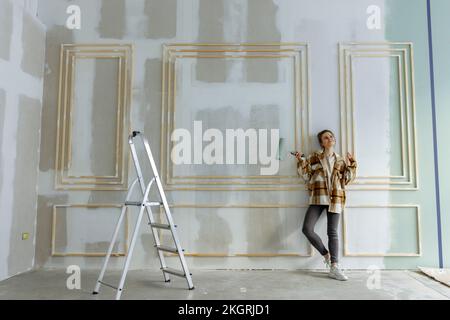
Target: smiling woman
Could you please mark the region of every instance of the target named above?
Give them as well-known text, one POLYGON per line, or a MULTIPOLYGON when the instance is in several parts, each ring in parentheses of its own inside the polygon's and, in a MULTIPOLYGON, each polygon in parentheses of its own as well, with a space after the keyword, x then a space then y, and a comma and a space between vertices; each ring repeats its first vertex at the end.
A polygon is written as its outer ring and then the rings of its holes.
POLYGON ((356 161, 351 154, 347 154, 347 161, 334 151, 336 139, 332 131, 327 129, 319 132, 317 136, 322 149, 313 153, 306 159, 304 155, 297 152, 296 156, 298 160, 298 174, 304 179, 308 186, 310 192, 309 207, 306 213, 303 225, 302 231, 311 243, 324 257, 324 264, 331 266, 329 276, 338 280, 347 280, 347 276, 338 268, 338 253, 339 243, 337 229, 339 222, 339 213, 343 212, 346 198, 345 191, 345 186, 351 182, 356 177, 356 161), (314 227, 321 214, 326 209, 327 211, 327 233, 329 241, 329 252, 325 247, 321 239, 314 231, 314 227))

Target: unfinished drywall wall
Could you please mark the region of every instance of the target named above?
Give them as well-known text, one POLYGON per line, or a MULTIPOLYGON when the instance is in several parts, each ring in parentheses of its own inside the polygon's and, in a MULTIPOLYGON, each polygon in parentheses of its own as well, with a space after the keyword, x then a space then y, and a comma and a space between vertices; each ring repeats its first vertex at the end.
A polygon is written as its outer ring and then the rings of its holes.
MULTIPOLYGON (((42 125, 39 185, 38 240, 36 250, 37 265, 45 267, 64 267, 70 264, 77 264, 84 268, 100 268, 101 257, 76 256, 56 257, 50 255, 53 205, 120 203, 126 194, 119 191, 56 191, 54 185, 58 102, 59 56, 60 45, 66 43, 132 43, 135 47, 134 84, 130 93, 132 98, 131 115, 132 129, 143 131, 149 138, 159 168, 160 165, 161 112, 162 81, 162 43, 195 43, 296 42, 308 44, 309 60, 304 75, 309 74, 307 95, 302 96, 305 102, 311 101, 307 137, 312 149, 317 146, 314 134, 327 127, 341 136, 339 42, 414 42, 416 74, 415 78, 422 90, 418 92, 419 124, 418 141, 422 142, 419 157, 422 164, 431 150, 429 144, 422 143, 430 137, 427 92, 428 85, 425 24, 419 26, 412 20, 397 24, 395 17, 413 14, 416 20, 424 21, 426 13, 423 1, 417 0, 412 13, 407 13, 383 0, 317 0, 180 0, 176 1, 124 0, 79 0, 73 1, 48 0, 40 2, 39 15, 47 27, 46 62, 48 69, 45 79, 42 125), (70 30, 65 27, 68 5, 78 5, 81 10, 81 30, 70 30), (374 4, 380 7, 383 19, 380 30, 367 29, 367 8, 374 4), (392 30, 402 30, 398 33, 388 34, 384 22, 392 30)), ((174 214, 186 252, 195 254, 187 259, 192 267, 220 268, 314 268, 323 266, 319 254, 311 256, 307 242, 300 232, 308 196, 304 190, 262 190, 216 191, 183 190, 168 192, 169 202, 175 205, 174 214)), ((192 125, 190 119, 200 119, 217 128, 233 128, 237 125, 293 128, 292 90, 292 66, 275 59, 266 62, 230 58, 211 61, 181 61, 177 70, 180 83, 176 118, 186 127, 192 125)), ((416 232, 416 205, 420 206, 422 213, 433 212, 434 189, 430 166, 420 171, 420 189, 407 191, 349 191, 348 204, 352 206, 347 217, 347 244, 341 243, 341 256, 345 245, 356 252, 357 257, 347 254, 342 260, 346 268, 363 268, 373 265, 383 268, 415 267, 417 263, 434 263, 437 255, 433 227, 436 217, 427 215, 420 217, 425 231, 416 232), (370 228, 370 221, 358 221, 360 210, 373 217, 379 212, 377 228, 370 228), (422 241, 422 255, 417 255, 418 245, 411 246, 410 239, 422 241), (404 234, 397 234, 399 224, 407 228, 404 234), (361 230, 376 230, 375 235, 362 234, 361 230), (367 224, 354 229, 355 222, 367 224)), ((369 100, 358 112, 358 143, 377 138, 376 134, 364 131, 364 127, 374 124, 370 116, 378 102, 384 104, 380 111, 384 129, 399 124, 389 113, 395 90, 390 60, 381 59, 377 77, 368 77, 364 88, 358 91, 362 101, 371 95, 364 91, 373 85, 379 94, 379 101, 369 100)), ((150 230, 143 225, 131 268, 157 267, 158 263, 151 239, 150 230)), ((322 216, 316 229, 326 240, 326 224, 322 216)), ((296 171, 293 159, 287 156, 282 169, 296 171)), ((96 118, 112 122, 112 114, 97 110, 96 118)), ((91 152, 86 160, 101 163, 95 152, 91 152)), ((113 258, 112 267, 121 267, 123 258, 113 258)), ((382 151, 388 160, 398 161, 398 156, 382 151)), ((358 75, 363 76, 367 66, 357 66, 358 75)), ((233 174, 233 168, 221 168, 221 174, 233 174)), ((209 166, 193 169, 214 174, 209 166)), ((96 105, 93 99, 85 108, 90 111, 96 105)), ((389 139, 394 140, 385 129, 382 133, 389 139)), ((402 6, 406 6, 408 1, 398 1, 402 6)), ((96 90, 101 91, 103 86, 99 83, 96 90)), ((360 161, 371 163, 369 158, 360 161)))
POLYGON ((0 19, 2 28, 0 28, 0 58, 5 60, 9 60, 10 54, 11 39, 12 33, 13 23, 12 18, 13 20, 13 7, 11 1, 2 1, 0 4, 0 19))
POLYGON ((10 244, 8 262, 8 270, 20 271, 26 270, 30 268, 30 263, 34 257, 34 245, 29 244, 34 244, 36 216, 37 210, 37 166, 39 158, 38 154, 40 139, 39 134, 40 128, 41 106, 41 98, 31 98, 21 93, 18 103, 18 117, 17 124, 15 169, 13 185, 13 212, 10 237, 10 244), (21 236, 23 232, 29 233, 31 237, 27 240, 22 240, 21 236))
POLYGON ((21 67, 23 71, 37 78, 42 78, 44 70, 42 63, 42 58, 45 53, 45 42, 42 41, 45 37, 45 33, 43 29, 36 27, 36 18, 28 14, 24 14, 23 17, 22 40, 22 56, 21 67))
POLYGON ((4 279, 14 275, 31 269, 34 263, 35 245, 35 229, 37 210, 37 187, 43 84, 45 40, 45 28, 27 8, 23 2, 6 0, 0 0, 0 9, 0 75, 0 204, 0 279, 4 279))

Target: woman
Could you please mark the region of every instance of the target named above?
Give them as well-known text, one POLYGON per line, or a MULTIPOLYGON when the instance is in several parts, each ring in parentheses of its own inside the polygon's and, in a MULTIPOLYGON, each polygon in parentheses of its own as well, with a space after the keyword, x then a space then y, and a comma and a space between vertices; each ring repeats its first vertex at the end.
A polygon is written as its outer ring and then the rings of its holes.
POLYGON ((355 178, 357 165, 356 161, 350 153, 347 154, 347 161, 334 151, 335 141, 335 137, 332 131, 328 130, 322 130, 317 136, 322 149, 313 153, 306 158, 302 153, 296 152, 295 155, 298 161, 297 166, 298 173, 306 182, 310 193, 309 206, 305 216, 302 231, 314 247, 321 253, 324 258, 324 263, 330 268, 329 277, 339 280, 347 280, 348 278, 339 267, 338 262, 338 253, 339 243, 337 231, 340 215, 345 207, 345 185, 349 184, 355 178), (329 252, 325 247, 320 238, 314 231, 314 227, 321 214, 326 208, 327 212, 327 231, 329 252))

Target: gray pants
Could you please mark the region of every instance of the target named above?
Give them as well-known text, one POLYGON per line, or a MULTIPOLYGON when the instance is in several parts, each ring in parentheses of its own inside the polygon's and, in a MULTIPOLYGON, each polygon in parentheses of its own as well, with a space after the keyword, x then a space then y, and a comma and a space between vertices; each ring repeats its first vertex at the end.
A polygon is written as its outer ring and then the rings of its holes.
POLYGON ((339 240, 338 239, 337 229, 339 222, 340 214, 334 213, 328 211, 328 205, 310 205, 306 213, 304 220, 302 231, 314 247, 323 255, 327 254, 329 252, 331 257, 331 263, 337 263, 338 261, 339 240), (324 210, 327 210, 327 230, 329 251, 325 247, 321 239, 314 231, 314 227, 317 221, 324 210))

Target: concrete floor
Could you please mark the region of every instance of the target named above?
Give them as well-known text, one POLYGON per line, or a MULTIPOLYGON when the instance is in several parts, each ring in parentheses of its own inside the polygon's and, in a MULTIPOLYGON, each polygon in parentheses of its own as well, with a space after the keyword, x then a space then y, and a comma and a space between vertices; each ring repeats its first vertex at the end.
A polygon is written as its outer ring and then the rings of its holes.
MULTIPOLYGON (((436 281, 417 271, 400 270, 394 271, 380 271, 380 287, 376 289, 369 289, 367 285, 369 274, 365 271, 346 271, 350 281, 342 282, 328 278, 324 270, 313 271, 297 270, 248 270, 244 271, 218 270, 192 270, 195 290, 187 290, 185 279, 172 276, 172 282, 166 283, 162 281, 162 274, 158 271, 141 270, 129 272, 122 299, 162 299, 166 300, 193 299, 341 299, 450 299, 450 288, 436 281)), ((63 270, 37 270, 8 279, 0 283, 0 299, 114 299, 114 289, 104 287, 99 295, 93 296, 91 292, 99 272, 94 270, 81 272, 81 290, 70 290, 66 288, 66 280, 69 275, 63 270)), ((119 277, 119 272, 111 272, 104 280, 109 283, 116 284, 119 277)))

